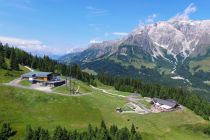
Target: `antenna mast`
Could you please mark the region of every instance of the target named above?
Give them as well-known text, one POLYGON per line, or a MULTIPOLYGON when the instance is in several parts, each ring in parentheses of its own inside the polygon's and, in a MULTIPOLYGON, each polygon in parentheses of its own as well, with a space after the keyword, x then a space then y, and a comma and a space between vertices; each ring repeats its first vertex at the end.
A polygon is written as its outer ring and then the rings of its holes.
POLYGON ((71 64, 69 64, 69 82, 70 86, 69 84, 70 88, 69 91, 71 95, 72 87, 72 85, 71 81, 72 83, 71 78, 71 64))

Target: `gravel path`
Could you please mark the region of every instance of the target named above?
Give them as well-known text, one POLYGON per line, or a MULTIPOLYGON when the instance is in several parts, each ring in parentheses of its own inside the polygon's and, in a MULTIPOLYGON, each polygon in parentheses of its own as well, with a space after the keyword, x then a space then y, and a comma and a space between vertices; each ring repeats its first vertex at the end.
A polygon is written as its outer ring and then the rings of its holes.
POLYGON ((34 70, 27 66, 23 66, 26 68, 30 71, 33 72, 34 70))
POLYGON ((90 87, 96 90, 99 90, 103 92, 104 93, 114 96, 123 97, 121 98, 126 98, 127 96, 115 94, 109 92, 103 89, 98 88, 91 85, 90 86, 90 87))

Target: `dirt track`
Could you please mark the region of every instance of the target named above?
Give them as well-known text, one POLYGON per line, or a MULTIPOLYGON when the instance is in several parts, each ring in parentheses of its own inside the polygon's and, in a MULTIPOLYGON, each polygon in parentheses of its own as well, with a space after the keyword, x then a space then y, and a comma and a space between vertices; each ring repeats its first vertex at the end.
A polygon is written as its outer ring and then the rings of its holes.
POLYGON ((73 95, 61 93, 52 91, 53 90, 49 87, 43 87, 36 85, 28 86, 30 87, 20 85, 19 83, 21 80, 21 78, 16 78, 18 79, 13 80, 8 83, 3 83, 2 85, 10 86, 15 87, 26 89, 33 90, 41 91, 42 93, 51 94, 55 94, 63 96, 80 96, 89 95, 92 93, 78 94, 73 95))
POLYGON ((96 90, 100 90, 101 91, 104 93, 114 96, 123 97, 121 98, 126 98, 127 96, 115 94, 109 92, 103 89, 98 88, 91 85, 90 84, 91 88, 92 88, 96 90))

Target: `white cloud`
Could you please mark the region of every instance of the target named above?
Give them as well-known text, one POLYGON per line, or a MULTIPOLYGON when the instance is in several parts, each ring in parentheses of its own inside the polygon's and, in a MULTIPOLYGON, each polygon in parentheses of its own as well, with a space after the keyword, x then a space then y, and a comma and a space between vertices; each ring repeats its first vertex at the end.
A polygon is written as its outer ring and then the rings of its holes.
POLYGON ((2 44, 6 44, 6 43, 10 45, 11 46, 16 47, 31 53, 33 54, 40 55, 46 55, 53 54, 54 50, 56 53, 56 48, 50 48, 50 49, 40 41, 38 40, 30 40, 17 38, 11 37, 0 37, 0 42, 4 43, 2 44))
POLYGON ((90 42, 90 44, 101 43, 102 41, 95 39, 91 39, 93 40, 90 40, 89 44, 90 42))
POLYGON ((155 19, 157 16, 158 15, 154 14, 149 16, 148 17, 145 22, 148 23, 153 23, 155 19))
POLYGON ((193 4, 195 3, 192 3, 184 10, 184 14, 183 14, 185 17, 189 17, 189 13, 190 15, 191 13, 196 12, 197 9, 195 5, 193 4))
POLYGON ((149 24, 154 23, 157 16, 157 14, 153 13, 155 14, 153 14, 149 16, 144 20, 139 20, 138 23, 139 21, 138 26, 143 26, 149 24))
POLYGON ((122 36, 127 36, 129 34, 125 32, 114 32, 110 34, 113 34, 111 35, 122 36))
POLYGON ((194 3, 192 3, 182 12, 184 13, 178 14, 174 17, 171 19, 169 20, 188 20, 189 19, 189 15, 192 13, 196 12, 197 9, 194 3))
POLYGON ((76 47, 78 48, 71 48, 66 51, 66 54, 73 53, 78 53, 83 51, 87 48, 80 47, 76 47))
POLYGON ((96 7, 91 6, 87 6, 86 8, 88 12, 88 16, 104 16, 108 14, 108 11, 104 9, 94 8, 96 7))
POLYGON ((8 45, 16 46, 23 49, 29 49, 29 50, 33 49, 37 50, 41 50, 46 47, 46 46, 41 43, 40 41, 36 40, 28 40, 16 38, 8 37, 0 37, 0 41, 5 44, 6 43, 10 44, 8 45))
POLYGON ((32 6, 32 0, 0 0, 0 1, 4 1, 4 3, 5 1, 4 6, 11 7, 22 10, 29 11, 36 11, 38 10, 33 7, 32 6))
MULTIPOLYGON (((33 40, 23 39, 11 37, 6 37, 0 36, 0 42, 2 42, 4 44, 8 43, 10 47, 11 46, 19 48, 33 54, 33 55, 44 56, 42 55, 55 56, 61 56, 67 53, 74 52, 80 52, 84 50, 87 45, 88 44, 73 45, 75 44, 69 44, 67 45, 71 47, 64 47, 60 48, 58 47, 54 47, 50 46, 50 47, 42 43, 41 41, 37 40, 33 40)), ((95 40, 95 44, 96 43, 100 41, 95 40)), ((94 40, 91 41, 94 42, 94 40)))

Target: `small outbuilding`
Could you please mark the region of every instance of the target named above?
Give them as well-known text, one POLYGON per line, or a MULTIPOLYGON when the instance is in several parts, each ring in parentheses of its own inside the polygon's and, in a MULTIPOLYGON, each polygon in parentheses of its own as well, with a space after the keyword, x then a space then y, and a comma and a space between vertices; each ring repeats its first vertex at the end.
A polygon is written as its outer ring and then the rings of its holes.
POLYGON ((165 110, 170 110, 176 108, 178 105, 176 101, 171 99, 164 100, 162 99, 157 98, 153 98, 153 102, 155 106, 155 107, 165 110))

